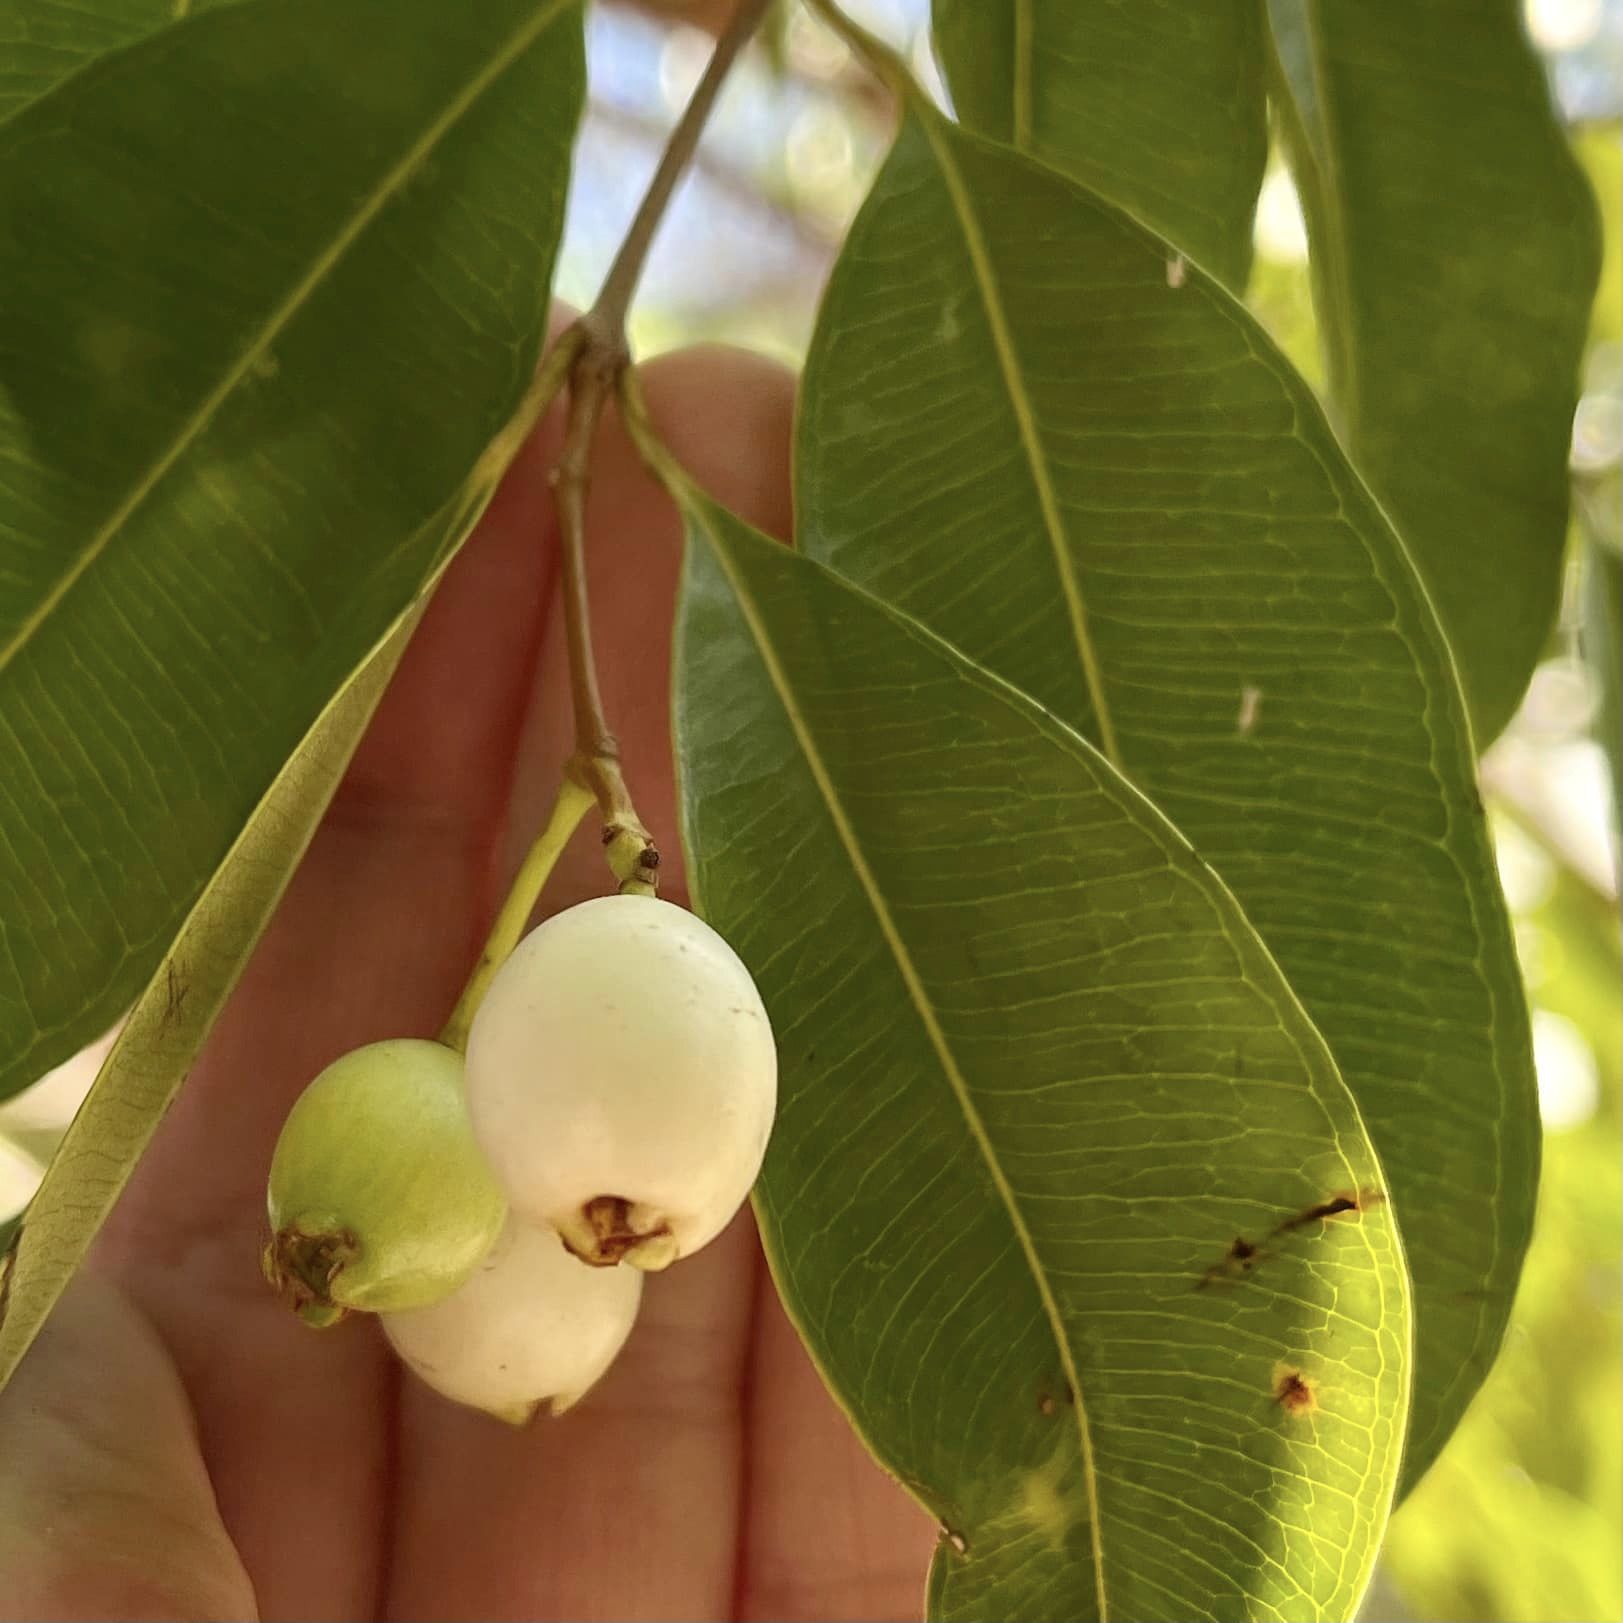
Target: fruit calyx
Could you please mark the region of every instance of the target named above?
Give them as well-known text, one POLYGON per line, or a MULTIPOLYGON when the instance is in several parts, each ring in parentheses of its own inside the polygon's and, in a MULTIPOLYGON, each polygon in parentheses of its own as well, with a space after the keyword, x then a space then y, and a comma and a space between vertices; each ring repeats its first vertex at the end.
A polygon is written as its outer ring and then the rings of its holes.
POLYGON ((594 1266, 606 1267, 625 1262, 646 1272, 661 1271, 678 1258, 678 1243, 663 1214, 618 1196, 600 1195, 584 1203, 577 1218, 559 1229, 565 1244, 579 1259, 594 1266))
POLYGON ((332 1300, 331 1287, 343 1270, 359 1257, 361 1249, 357 1236, 347 1227, 311 1230, 297 1223, 280 1228, 263 1251, 263 1269, 267 1280, 307 1324, 321 1329, 337 1324, 347 1315, 348 1309, 332 1300))

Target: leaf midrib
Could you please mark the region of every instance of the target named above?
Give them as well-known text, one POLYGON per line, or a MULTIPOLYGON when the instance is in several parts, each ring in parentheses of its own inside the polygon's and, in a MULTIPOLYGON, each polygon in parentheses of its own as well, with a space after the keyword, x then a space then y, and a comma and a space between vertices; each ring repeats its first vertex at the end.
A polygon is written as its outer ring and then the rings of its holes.
POLYGON ((913 110, 929 144, 960 227, 986 315, 1004 386, 1018 427, 1022 449, 1031 474, 1099 734, 1101 751, 1117 770, 1124 770, 1110 709, 1105 697, 1103 670, 1089 628, 1087 611, 1076 569, 1070 553, 1069 536, 1037 428, 1035 411, 1028 395, 984 237, 963 178, 938 125, 938 116, 928 107, 916 104, 913 110))
POLYGON ((1015 0, 1013 56, 1013 82, 1011 92, 1011 125, 1012 143, 1018 150, 1030 152, 1032 146, 1034 130, 1034 112, 1033 108, 1035 27, 1033 9, 1037 0, 1015 0))
POLYGON ((0 650, 0 674, 23 651, 168 474, 208 429, 218 412, 336 268, 423 163, 492 86, 576 0, 542 0, 527 22, 521 24, 399 159, 312 262, 310 268, 260 326, 166 448, 137 481, 79 555, 0 650))
POLYGON ((1006 1211, 1042 1303, 1070 1389, 1075 1395, 1074 1411, 1080 1443, 1098 1609, 1098 1623, 1108 1623, 1109 1611, 1105 1581, 1096 1466, 1083 1386, 1059 1307, 1015 1194, 997 1158, 989 1136, 937 1016, 798 705, 750 591, 735 570, 700 498, 684 495, 683 504, 691 520, 703 531, 711 553, 723 572, 839 838, 877 922, 910 998, 1006 1211))

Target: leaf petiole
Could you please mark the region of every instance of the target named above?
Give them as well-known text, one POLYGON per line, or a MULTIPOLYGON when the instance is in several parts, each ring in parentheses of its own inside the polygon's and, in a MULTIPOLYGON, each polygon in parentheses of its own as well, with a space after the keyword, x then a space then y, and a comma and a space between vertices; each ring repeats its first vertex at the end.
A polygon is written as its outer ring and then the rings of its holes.
POLYGON ((438 1039, 441 1043, 460 1052, 465 1049, 472 1019, 493 977, 517 945, 544 886, 561 853, 595 799, 591 791, 568 776, 563 780, 546 824, 524 859, 513 885, 489 933, 479 959, 438 1039))

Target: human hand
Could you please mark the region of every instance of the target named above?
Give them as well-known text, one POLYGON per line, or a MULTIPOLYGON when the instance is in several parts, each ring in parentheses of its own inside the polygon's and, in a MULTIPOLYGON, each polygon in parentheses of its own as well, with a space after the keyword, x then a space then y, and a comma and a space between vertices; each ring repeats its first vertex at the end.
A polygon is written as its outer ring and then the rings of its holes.
MULTIPOLYGON (((637 1331, 609 1375, 574 1412, 518 1430, 438 1399, 398 1365, 366 1315, 323 1333, 303 1327, 258 1275, 269 1154, 288 1107, 303 1085, 340 1052, 389 1035, 433 1035, 449 1009, 571 748, 548 469, 558 447, 555 419, 526 448, 439 593, 265 941, 81 1276, 0 1400, 0 1616, 35 1619, 350 1618, 916 1618, 934 1532, 923 1512, 875 1467, 826 1393, 778 1306, 747 1211, 706 1251, 647 1281, 637 1331)), ((589 517, 594 621, 607 710, 623 741, 628 780, 663 853, 664 892, 682 900, 665 679, 680 539, 676 517, 611 419, 600 437, 589 517)), ((717 497, 770 533, 788 535, 791 381, 778 368, 733 352, 699 349, 651 364, 642 375, 651 413, 673 451, 717 497)), ((589 821, 553 880, 552 909, 606 890, 609 880, 589 821)))

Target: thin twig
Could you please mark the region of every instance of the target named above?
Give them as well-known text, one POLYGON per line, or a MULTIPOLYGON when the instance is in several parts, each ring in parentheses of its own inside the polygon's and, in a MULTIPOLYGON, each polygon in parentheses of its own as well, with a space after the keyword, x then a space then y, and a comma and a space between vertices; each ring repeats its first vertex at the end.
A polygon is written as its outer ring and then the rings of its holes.
POLYGON ((875 34, 849 17, 834 0, 807 0, 808 7, 853 53, 893 95, 899 108, 904 111, 917 97, 917 86, 910 68, 900 54, 885 43, 875 34))
POLYGON ((583 323, 594 343, 616 346, 625 364, 625 318, 653 241, 680 178, 695 154, 702 131, 733 63, 762 20, 772 0, 742 0, 724 30, 690 100, 665 147, 645 195, 606 276, 597 299, 583 323))
POLYGON ((552 474, 561 540, 563 603, 575 728, 575 751, 565 771, 571 780, 591 792, 604 819, 605 854, 621 890, 652 895, 657 885, 659 850, 637 814, 622 773, 618 745, 604 711, 592 645, 586 562, 586 509, 593 444, 602 413, 629 361, 625 319, 655 236, 681 176, 695 154, 699 139, 728 71, 769 7, 770 0, 741 0, 665 148, 647 190, 591 309, 564 336, 571 345, 570 408, 564 444, 552 474))
MULTIPOLYGON (((783 187, 777 187, 729 160, 700 151, 693 160, 692 171, 728 197, 783 224, 792 232, 800 246, 825 266, 838 244, 838 234, 800 208, 783 187)), ((604 127, 644 143, 664 139, 664 122, 657 117, 601 100, 593 100, 589 116, 604 127)))

